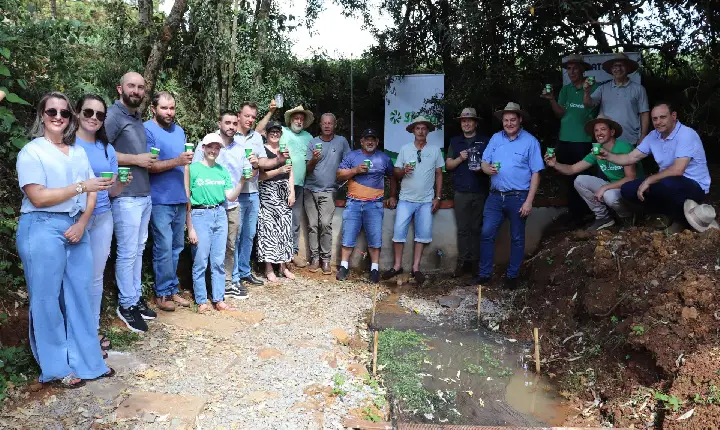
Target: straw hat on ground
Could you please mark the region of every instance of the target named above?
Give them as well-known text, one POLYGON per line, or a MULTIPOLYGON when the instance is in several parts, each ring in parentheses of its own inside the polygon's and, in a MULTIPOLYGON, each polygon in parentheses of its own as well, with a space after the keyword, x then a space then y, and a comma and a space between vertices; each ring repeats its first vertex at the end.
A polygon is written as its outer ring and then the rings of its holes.
POLYGON ((284 117, 286 126, 290 127, 290 119, 294 113, 304 113, 305 119, 303 125, 303 129, 307 129, 314 121, 314 117, 313 113, 309 110, 304 109, 302 105, 301 105, 289 110, 284 113, 284 117))
POLYGON ((508 102, 504 109, 496 111, 494 114, 498 120, 502 121, 502 115, 507 112, 515 113, 519 115, 525 119, 527 119, 528 113, 522 110, 519 104, 512 102, 508 102))
POLYGON ((436 128, 434 124, 428 119, 421 115, 417 117, 406 127, 407 132, 413 133, 414 128, 415 126, 420 124, 424 124, 428 127, 429 131, 430 132, 434 131, 436 128))
POLYGON ((455 118, 456 120, 467 119, 473 119, 477 121, 481 120, 480 119, 477 115, 476 111, 474 108, 468 107, 469 108, 464 108, 459 116, 455 118))
POLYGON ((565 60, 562 64, 562 67, 566 69, 569 64, 579 64, 584 67, 585 71, 593 69, 590 63, 586 62, 583 56, 578 54, 572 54, 567 56, 565 60))
POLYGON ((619 61, 624 62, 627 70, 628 76, 638 70, 639 66, 637 62, 630 59, 626 54, 622 53, 617 53, 610 59, 602 63, 602 69, 608 73, 608 74, 612 74, 612 65, 619 61))
POLYGON ((611 128, 615 130, 615 138, 619 137, 623 132, 622 126, 611 118, 603 114, 599 114, 596 118, 585 123, 584 129, 587 134, 594 139, 594 128, 595 124, 602 122, 606 124, 611 128))
POLYGON ((716 217, 716 213, 713 206, 706 204, 699 205, 694 201, 689 199, 684 202, 684 213, 687 221, 694 229, 700 232, 703 232, 711 228, 720 229, 720 227, 715 219, 716 217))

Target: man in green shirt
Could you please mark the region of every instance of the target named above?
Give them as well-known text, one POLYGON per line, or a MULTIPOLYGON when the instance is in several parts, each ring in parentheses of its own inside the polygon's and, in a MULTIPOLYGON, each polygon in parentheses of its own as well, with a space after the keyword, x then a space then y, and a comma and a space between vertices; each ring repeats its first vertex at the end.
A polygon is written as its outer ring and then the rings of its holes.
MULTIPOLYGON (((615 225, 615 220, 609 213, 608 209, 614 210, 624 226, 631 225, 632 215, 622 201, 620 189, 623 184, 643 175, 641 165, 620 166, 606 160, 597 159, 592 151, 581 160, 571 165, 558 163, 554 157, 545 156, 546 164, 565 175, 578 175, 574 181, 574 187, 590 209, 594 212, 596 220, 587 228, 587 231, 596 231, 615 225), (604 178, 578 174, 597 164, 604 178)), ((634 148, 629 142, 622 140, 617 140, 615 136, 622 134, 622 127, 616 122, 610 118, 600 115, 596 119, 588 121, 585 126, 586 133, 590 136, 594 135, 595 139, 606 151, 616 154, 626 154, 632 152, 634 148)))
MULTIPOLYGON (((592 137, 586 134, 584 128, 585 124, 597 116, 597 107, 586 108, 583 103, 585 72, 592 69, 591 65, 585 61, 582 55, 573 54, 568 56, 562 66, 566 70, 571 83, 562 87, 556 102, 554 92, 543 91, 541 97, 549 100, 552 109, 556 117, 560 119, 560 129, 558 143, 555 151, 559 162, 567 164, 573 164, 583 159, 591 150, 592 137)), ((571 175, 567 178, 568 200, 568 209, 573 219, 579 221, 588 213, 587 207, 572 185, 576 177, 571 175)), ((597 88, 597 82, 592 86, 597 88)))

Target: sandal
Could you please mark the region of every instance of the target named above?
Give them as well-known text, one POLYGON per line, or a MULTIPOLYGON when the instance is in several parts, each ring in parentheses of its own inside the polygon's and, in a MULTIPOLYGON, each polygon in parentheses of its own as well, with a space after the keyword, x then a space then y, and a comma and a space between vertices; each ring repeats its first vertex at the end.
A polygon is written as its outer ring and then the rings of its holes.
POLYGON ((217 311, 237 311, 237 309, 223 301, 219 301, 219 302, 214 303, 214 306, 217 311))
POLYGON ((104 335, 102 335, 102 336, 99 340, 101 347, 102 350, 106 351, 112 349, 112 344, 111 340, 104 335))
POLYGON ((197 313, 204 313, 209 311, 213 308, 207 303, 202 303, 204 304, 199 305, 197 309, 197 313))
POLYGON ((108 371, 93 379, 90 380, 96 380, 104 378, 110 378, 115 376, 116 375, 116 371, 112 368, 111 369, 110 367, 108 371))
POLYGON ((70 374, 60 379, 53 381, 55 385, 61 387, 59 388, 74 389, 79 388, 85 386, 86 382, 82 379, 77 377, 73 374, 70 374), (71 382, 77 379, 77 382, 71 382))
POLYGON ((108 357, 108 352, 105 350, 101 349, 102 356, 103 360, 107 359, 108 357))

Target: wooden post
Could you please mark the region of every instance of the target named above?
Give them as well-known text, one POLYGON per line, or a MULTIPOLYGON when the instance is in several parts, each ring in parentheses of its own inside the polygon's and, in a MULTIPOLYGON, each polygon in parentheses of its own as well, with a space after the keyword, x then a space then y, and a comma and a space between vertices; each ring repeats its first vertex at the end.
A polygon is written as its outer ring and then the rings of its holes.
POLYGON ((534 340, 535 344, 535 355, 536 373, 539 374, 540 372, 540 350, 539 337, 538 328, 534 328, 533 331, 534 340))
POLYGON ((375 376, 377 371, 377 356, 378 342, 379 332, 375 330, 374 334, 373 347, 373 376, 375 376))
POLYGON ((482 286, 480 285, 478 285, 478 295, 477 314, 478 324, 480 324, 481 320, 481 298, 482 286))
POLYGON ((376 306, 377 299, 378 287, 379 286, 375 285, 373 299, 372 306, 371 325, 374 329, 375 320, 376 306))

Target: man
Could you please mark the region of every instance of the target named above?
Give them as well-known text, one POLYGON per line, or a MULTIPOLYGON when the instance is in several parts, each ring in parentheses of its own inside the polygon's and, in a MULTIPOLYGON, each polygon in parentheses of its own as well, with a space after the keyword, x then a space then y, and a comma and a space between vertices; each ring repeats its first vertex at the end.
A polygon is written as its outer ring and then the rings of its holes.
POLYGON ((115 147, 118 164, 130 168, 134 180, 112 201, 112 209, 117 247, 115 275, 119 293, 119 304, 116 313, 132 332, 145 332, 149 329, 144 319, 154 319, 157 315, 146 303, 142 297, 141 275, 142 269, 142 257, 148 235, 148 228, 152 207, 150 193, 149 171, 157 157, 147 150, 147 140, 141 114, 138 110, 145 95, 145 80, 139 73, 128 72, 122 78, 117 88, 120 99, 108 109, 105 126, 109 142, 115 147))
POLYGON ((180 254, 184 247, 184 232, 186 217, 185 205, 187 200, 184 187, 184 167, 192 162, 193 155, 192 151, 185 151, 186 136, 184 130, 174 122, 175 116, 175 99, 171 93, 163 91, 155 94, 151 101, 152 119, 144 123, 147 141, 147 152, 156 147, 161 151, 149 170, 149 175, 152 205, 151 227, 153 238, 153 265, 155 277, 155 305, 163 311, 175 311, 175 303, 188 308, 191 303, 179 295, 179 281, 177 275, 177 268, 180 254))
POLYGON ((310 272, 322 271, 326 276, 331 273, 330 265, 332 246, 332 222, 335 209, 335 201, 334 194, 338 187, 336 175, 340 162, 350 151, 349 144, 344 137, 335 135, 336 119, 332 113, 325 113, 320 118, 321 134, 311 140, 307 148, 306 161, 306 177, 304 189, 304 205, 308 220, 308 238, 310 249, 310 272), (321 144, 321 149, 316 149, 316 144, 321 144))
MULTIPOLYGON (((557 103, 553 93, 544 91, 541 97, 549 100, 552 109, 556 117, 560 119, 560 128, 558 142, 555 148, 558 163, 572 165, 583 159, 591 150, 592 134, 588 135, 584 129, 586 123, 597 115, 597 106, 586 107, 583 102, 585 77, 584 72, 592 69, 591 65, 585 61, 582 55, 573 54, 569 56, 562 65, 566 70, 571 83, 561 88, 557 103)), ((581 221, 589 209, 573 186, 576 175, 569 175, 566 180, 568 207, 571 220, 581 221)), ((590 87, 590 92, 598 87, 597 83, 590 87)))
POLYGON ((384 213, 384 177, 390 177, 390 197, 388 201, 389 208, 395 208, 397 204, 395 197, 397 190, 397 181, 395 177, 392 161, 383 151, 376 151, 378 144, 378 133, 373 129, 367 129, 362 132, 360 143, 362 148, 348 153, 343 159, 336 174, 337 181, 348 181, 347 200, 343 216, 341 262, 335 279, 342 281, 346 279, 349 271, 349 260, 355 246, 357 237, 362 227, 365 232, 371 263, 369 280, 373 283, 379 283, 379 261, 382 244, 382 228, 384 213))
POLYGON ((598 157, 623 166, 632 165, 652 154, 659 167, 659 172, 644 179, 635 179, 624 184, 621 188, 622 197, 632 203, 646 207, 650 212, 662 214, 661 224, 667 226, 672 221, 669 232, 680 232, 687 226, 683 210, 684 202, 689 199, 701 203, 709 190, 711 181, 703 145, 697 133, 677 120, 677 114, 668 102, 660 102, 654 106, 651 114, 655 130, 645 137, 639 146, 628 154, 615 154, 603 149, 598 157))
POLYGON ((628 58, 625 54, 620 53, 602 64, 603 70, 612 75, 613 79, 600 85, 595 90, 586 80, 584 87, 583 104, 588 107, 600 106, 600 113, 617 121, 623 129, 623 135, 616 137, 637 145, 646 136, 649 130, 649 109, 646 91, 643 86, 630 80, 628 75, 634 73, 639 67, 638 63, 628 58))
POLYGON ((517 285, 517 278, 524 254, 525 240, 525 227, 526 219, 532 211, 533 203, 540 181, 540 172, 544 167, 539 143, 536 138, 522 128, 523 120, 527 115, 517 103, 509 102, 504 109, 495 112, 495 116, 502 121, 503 130, 494 134, 482 156, 482 170, 491 177, 490 195, 485 203, 481 236, 481 259, 478 276, 473 283, 481 284, 491 281, 494 260, 495 240, 499 229, 506 218, 510 219, 511 250, 510 262, 507 268, 505 287, 513 290, 517 285))
POLYGON ((424 246, 432 241, 433 214, 438 210, 442 192, 442 169, 444 162, 440 148, 427 145, 427 135, 435 130, 435 126, 423 116, 417 116, 405 129, 414 135, 414 142, 406 145, 401 148, 395 163, 395 177, 402 181, 394 226, 393 244, 394 252, 394 266, 383 274, 383 279, 389 279, 403 272, 402 265, 402 255, 410 221, 413 219, 415 248, 411 275, 419 286, 426 280, 424 274, 418 270, 424 246))
POLYGON ((479 261, 479 239, 481 230, 483 209, 489 188, 489 177, 483 173, 480 167, 481 156, 487 146, 489 139, 486 135, 478 135, 477 130, 479 119, 474 108, 464 108, 461 113, 456 119, 460 121, 463 135, 451 138, 447 157, 445 161, 446 169, 453 172, 454 196, 454 210, 457 227, 458 260, 454 276, 459 276, 477 266, 479 261))
MULTIPOLYGON (((597 231, 614 225, 615 221, 607 209, 612 209, 619 217, 623 226, 632 226, 632 214, 622 201, 620 190, 622 185, 638 177, 643 177, 641 163, 625 166, 620 166, 606 160, 599 160, 591 151, 584 159, 572 165, 564 164, 557 162, 554 156, 545 156, 546 164, 563 174, 576 176, 574 187, 585 202, 595 215, 595 221, 588 227, 586 231, 597 231), (588 175, 578 175, 589 168, 597 164, 604 178, 588 175)), ((594 135, 596 142, 600 144, 605 151, 615 154, 626 154, 632 152, 634 148, 629 142, 616 139, 615 135, 622 135, 622 128, 617 122, 600 114, 596 119, 588 121, 585 128, 588 135, 594 135)))

